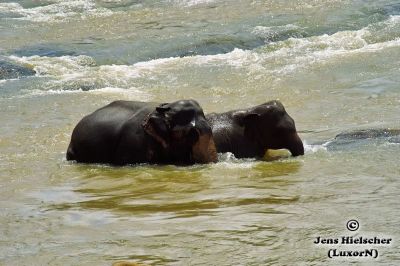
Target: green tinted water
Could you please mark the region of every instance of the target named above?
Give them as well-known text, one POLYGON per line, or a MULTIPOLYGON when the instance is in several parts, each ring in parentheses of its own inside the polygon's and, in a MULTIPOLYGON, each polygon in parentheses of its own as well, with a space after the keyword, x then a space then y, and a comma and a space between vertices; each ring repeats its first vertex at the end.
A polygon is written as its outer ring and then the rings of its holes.
POLYGON ((326 143, 340 132, 361 128, 399 128, 400 5, 395 1, 162 1, 27 1, 0 3, 0 59, 37 71, 37 75, 0 81, 0 262, 6 265, 111 265, 114 261, 125 260, 157 265, 252 265, 335 264, 351 261, 373 265, 395 265, 399 259, 398 198, 400 190, 398 157, 400 144, 383 139, 373 139, 330 147, 326 143), (252 106, 273 99, 280 99, 294 119, 307 147, 305 157, 262 161, 238 160, 227 154, 220 154, 220 163, 187 167, 139 165, 119 168, 96 165, 81 165, 65 161, 65 153, 73 127, 85 115, 115 99, 168 102, 182 98, 194 98, 200 102, 206 112, 222 111, 252 106), (390 247, 379 247, 379 259, 328 259, 327 254, 329 247, 312 244, 316 237, 338 237, 349 233, 345 227, 347 220, 356 218, 361 224, 360 235, 393 237, 394 241, 390 247))

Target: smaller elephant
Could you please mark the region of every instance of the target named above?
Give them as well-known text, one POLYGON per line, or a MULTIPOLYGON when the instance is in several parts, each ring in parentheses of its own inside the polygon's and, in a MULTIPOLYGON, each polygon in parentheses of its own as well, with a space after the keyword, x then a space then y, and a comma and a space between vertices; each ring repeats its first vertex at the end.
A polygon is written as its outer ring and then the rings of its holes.
POLYGON ((216 162, 217 154, 212 135, 211 128, 206 120, 202 108, 195 100, 181 100, 173 103, 152 103, 128 101, 116 101, 109 104, 84 117, 74 128, 66 156, 67 160, 73 160, 84 163, 106 163, 118 165, 141 163, 180 164, 186 164, 216 162))
POLYGON ((218 152, 231 152, 238 158, 263 157, 267 149, 288 149, 293 156, 304 155, 304 149, 303 143, 297 133, 294 120, 289 116, 281 102, 277 101, 271 101, 260 105, 246 109, 235 110, 222 113, 209 113, 206 117, 211 126, 216 147, 218 152))

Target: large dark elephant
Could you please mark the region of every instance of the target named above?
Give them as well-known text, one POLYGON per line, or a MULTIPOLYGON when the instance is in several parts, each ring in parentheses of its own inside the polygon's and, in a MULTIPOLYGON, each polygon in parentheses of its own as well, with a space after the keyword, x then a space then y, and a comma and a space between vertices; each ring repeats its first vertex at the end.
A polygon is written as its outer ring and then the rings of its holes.
POLYGON ((206 117, 212 128, 214 140, 218 152, 231 152, 238 158, 259 157, 263 157, 267 149, 288 149, 293 156, 304 155, 304 149, 303 144, 297 133, 294 120, 287 114, 283 105, 278 101, 272 101, 247 109, 235 110, 223 113, 210 113, 206 117))
POLYGON ((71 139, 66 156, 67 160, 74 160, 85 163, 108 163, 118 165, 141 163, 180 164, 207 163, 217 161, 217 155, 210 127, 199 104, 193 100, 181 100, 176 102, 163 104, 128 101, 116 101, 109 104, 84 117, 77 125, 73 131, 71 139))

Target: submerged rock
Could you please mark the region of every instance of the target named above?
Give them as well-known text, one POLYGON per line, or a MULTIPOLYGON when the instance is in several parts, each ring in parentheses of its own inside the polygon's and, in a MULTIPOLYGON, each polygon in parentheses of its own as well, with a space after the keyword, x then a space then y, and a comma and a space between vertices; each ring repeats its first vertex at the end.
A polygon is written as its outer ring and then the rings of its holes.
POLYGON ((348 132, 344 132, 339 134, 335 137, 335 140, 356 140, 374 138, 388 138, 398 136, 400 135, 400 129, 391 129, 385 128, 387 129, 371 129, 357 130, 348 132))
POLYGON ((326 146, 329 150, 351 150, 359 148, 373 144, 392 143, 400 143, 400 129, 394 129, 385 128, 381 129, 367 129, 350 131, 341 133, 337 135, 332 141, 328 142, 326 146))
POLYGON ((0 60, 0 80, 9 79, 14 79, 19 78, 25 76, 31 76, 36 74, 36 73, 32 68, 5 61, 0 60))

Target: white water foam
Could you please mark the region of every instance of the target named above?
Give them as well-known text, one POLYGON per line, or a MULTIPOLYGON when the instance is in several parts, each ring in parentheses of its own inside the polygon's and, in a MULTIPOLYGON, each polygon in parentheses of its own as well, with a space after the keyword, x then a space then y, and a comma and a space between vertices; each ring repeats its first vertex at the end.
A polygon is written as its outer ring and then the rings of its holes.
POLYGON ((253 167, 255 162, 256 162, 256 159, 252 158, 240 159, 236 158, 233 153, 228 152, 226 153, 218 153, 218 161, 219 162, 214 165, 215 168, 220 168, 237 169, 235 168, 249 169, 253 167))
POLYGON ((176 57, 166 58, 156 59, 144 62, 139 62, 132 65, 106 65, 100 66, 99 71, 106 75, 112 72, 115 77, 119 77, 121 80, 126 79, 143 77, 147 74, 150 74, 156 72, 162 68, 166 69, 175 63, 181 62, 182 58, 176 57))
MULTIPOLYGON (((355 54, 372 53, 389 48, 400 46, 400 35, 396 30, 400 25, 400 16, 393 16, 386 20, 355 31, 344 31, 329 35, 316 36, 305 38, 290 38, 284 41, 273 42, 261 48, 254 50, 243 50, 237 48, 228 53, 212 55, 201 55, 177 58, 163 58, 135 64, 133 67, 154 71, 162 69, 166 70, 186 67, 196 65, 200 67, 207 67, 208 65, 219 66, 228 66, 238 68, 244 68, 251 72, 257 71, 266 72, 273 74, 289 74, 298 69, 329 60, 338 56, 350 56, 355 54), (375 39, 370 37, 376 35, 383 30, 387 32, 392 30, 394 34, 387 33, 390 38, 381 40, 381 38, 375 39)), ((285 31, 295 30, 299 27, 290 24, 289 25, 273 27, 268 28, 259 26, 254 29, 255 34, 272 34, 268 32, 276 30, 285 31)))
POLYGON ((302 28, 298 26, 293 24, 286 24, 288 25, 276 26, 272 26, 268 27, 266 26, 257 26, 253 29, 252 33, 260 37, 267 38, 272 38, 277 36, 281 34, 288 33, 294 31, 300 30, 302 28))
POLYGON ((8 58, 18 63, 29 65, 33 66, 33 68, 39 76, 59 76, 74 75, 81 76, 86 74, 84 72, 88 70, 88 68, 97 65, 94 59, 88 56, 81 55, 79 56, 64 56, 58 57, 36 56, 23 57, 13 56, 9 56, 8 58))
POLYGON ((304 149, 306 154, 312 153, 316 153, 321 151, 326 152, 327 150, 327 146, 330 142, 329 141, 325 143, 321 144, 308 144, 306 140, 303 141, 304 149))
POLYGON ((237 69, 241 72, 257 75, 263 75, 267 74, 278 77, 282 75, 290 74, 300 69, 327 62, 334 58, 351 56, 355 54, 365 54, 372 53, 389 48, 400 46, 400 33, 397 29, 400 25, 400 16, 392 16, 388 20, 374 24, 356 31, 344 31, 333 34, 303 38, 289 38, 288 40, 271 43, 261 48, 254 50, 235 49, 228 53, 222 54, 164 58, 141 62, 131 65, 109 65, 97 66, 95 60, 88 56, 68 56, 54 57, 36 56, 24 57, 10 56, 9 59, 24 64, 32 65, 38 76, 46 76, 52 78, 50 85, 44 87, 57 90, 61 87, 68 89, 68 87, 75 89, 80 87, 99 88, 111 87, 116 88, 126 88, 137 87, 137 81, 141 78, 141 84, 148 84, 148 81, 161 80, 165 82, 166 77, 173 77, 184 71, 195 71, 199 68, 220 67, 228 67, 237 69), (394 36, 383 38, 382 37, 374 38, 380 31, 393 32, 394 36))
POLYGON ((78 16, 82 18, 90 16, 108 16, 114 13, 111 10, 97 6, 96 1, 90 0, 73 0, 71 1, 55 0, 52 4, 30 8, 25 8, 21 5, 17 3, 0 3, 0 13, 8 13, 15 14, 17 17, 13 19, 22 20, 26 20, 34 22, 59 22, 64 21, 69 18, 78 16))
MULTIPOLYGON (((400 33, 396 31, 400 24, 400 16, 393 16, 386 20, 355 31, 344 31, 329 35, 316 36, 305 38, 290 38, 284 41, 273 42, 261 48, 254 50, 243 50, 237 48, 228 53, 212 55, 202 55, 183 57, 163 58, 135 64, 131 66, 122 66, 104 67, 104 69, 112 70, 123 69, 123 72, 127 72, 128 77, 141 76, 145 73, 169 72, 178 71, 189 66, 206 67, 211 66, 228 66, 236 68, 243 68, 250 72, 265 72, 273 74, 289 74, 301 68, 328 61, 339 56, 351 56, 355 54, 372 53, 383 50, 388 48, 400 46, 400 33), (385 39, 379 38, 375 39, 372 37, 383 31, 389 36, 385 39), (393 34, 388 34, 393 30, 393 34)), ((290 24, 283 26, 277 26, 281 30, 295 30, 297 26, 290 24)), ((271 29, 256 27, 256 31, 260 34, 261 31, 267 32, 271 29)))
POLYGON ((201 5, 205 5, 217 2, 217 0, 171 0, 175 3, 181 6, 185 7, 189 7, 201 5))
POLYGON ((400 25, 400 16, 393 16, 382 22, 377 23, 355 31, 343 31, 330 35, 317 36, 306 38, 290 38, 284 41, 269 44, 263 48, 270 52, 265 53, 264 61, 266 61, 278 58, 283 62, 282 67, 272 71, 278 74, 287 74, 302 68, 313 65, 316 63, 322 63, 339 56, 343 57, 366 53, 372 53, 389 48, 400 46, 400 33, 395 31, 400 25), (384 30, 386 38, 373 38, 384 30))

